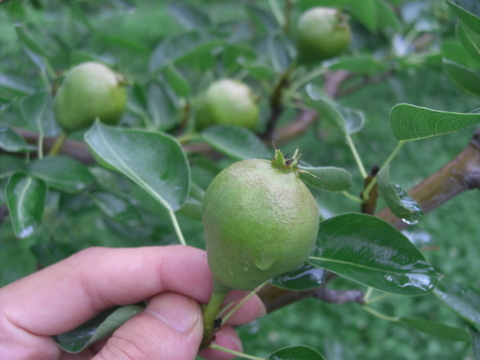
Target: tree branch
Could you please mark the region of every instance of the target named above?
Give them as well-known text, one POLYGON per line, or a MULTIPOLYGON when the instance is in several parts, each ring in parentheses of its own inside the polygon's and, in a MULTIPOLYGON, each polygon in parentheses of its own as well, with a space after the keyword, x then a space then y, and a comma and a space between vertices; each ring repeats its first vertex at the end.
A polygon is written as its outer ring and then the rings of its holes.
MULTIPOLYGON (((480 189, 480 129, 477 129, 474 133, 473 137, 468 146, 446 165, 409 191, 409 195, 415 200, 422 209, 424 213, 428 213, 464 191, 474 189, 480 189)), ((387 207, 376 214, 376 216, 394 226, 399 230, 405 229, 408 225, 400 219, 395 216, 387 207)))
MULTIPOLYGON (((316 120, 318 115, 315 110, 299 110, 296 118, 289 124, 273 132, 270 139, 265 141, 266 144, 271 145, 271 138, 278 144, 287 142, 303 134, 316 120)), ((80 162, 88 165, 96 162, 85 143, 78 141, 67 139, 63 145, 60 154, 68 156, 80 162)), ((198 153, 209 154, 216 151, 206 143, 192 143, 183 145, 184 149, 187 153, 198 153)), ((14 128, 14 130, 30 144, 36 145, 38 141, 38 134, 28 130, 18 128, 14 128)), ((43 143, 44 147, 43 152, 48 154, 55 142, 55 138, 45 138, 43 143)))

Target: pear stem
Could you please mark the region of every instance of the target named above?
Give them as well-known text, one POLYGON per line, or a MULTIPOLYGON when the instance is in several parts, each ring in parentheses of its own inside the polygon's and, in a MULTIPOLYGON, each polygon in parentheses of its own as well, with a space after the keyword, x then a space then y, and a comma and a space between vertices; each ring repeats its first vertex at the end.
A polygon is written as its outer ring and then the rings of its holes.
POLYGON ((215 289, 212 294, 210 299, 207 305, 203 311, 203 315, 204 329, 203 338, 200 347, 200 350, 209 346, 214 337, 215 329, 215 321, 217 318, 223 300, 228 292, 228 290, 224 289, 215 289))
POLYGON ((64 143, 68 136, 66 132, 61 132, 55 141, 55 142, 48 155, 50 156, 59 154, 60 151, 64 143))

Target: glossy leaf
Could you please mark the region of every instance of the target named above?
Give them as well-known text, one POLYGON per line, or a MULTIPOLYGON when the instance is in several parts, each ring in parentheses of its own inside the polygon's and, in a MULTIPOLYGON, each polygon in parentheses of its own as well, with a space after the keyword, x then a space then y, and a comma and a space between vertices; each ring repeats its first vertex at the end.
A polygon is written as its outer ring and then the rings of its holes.
POLYGON ((480 10, 478 6, 478 2, 475 0, 447 0, 447 2, 453 10, 458 17, 469 27, 478 34, 480 35, 480 10))
POLYGON ((36 93, 25 98, 21 103, 22 112, 25 118, 33 129, 41 134, 48 136, 56 136, 61 130, 55 120, 53 110, 53 98, 47 93, 36 93))
POLYGON ((43 216, 46 201, 47 191, 47 186, 43 181, 22 173, 14 173, 10 178, 5 190, 6 200, 9 211, 12 221, 14 231, 17 237, 22 239, 30 236, 40 226, 43 216))
POLYGON ((476 327, 472 325, 469 325, 469 329, 472 341, 472 346, 473 360, 480 360, 480 333, 476 327))
POLYGON ((404 295, 424 295, 434 289, 439 276, 418 250, 405 236, 390 225, 375 217, 362 214, 346 214, 331 218, 320 223, 319 231, 316 246, 308 261, 311 264, 334 272, 342 276, 382 291, 404 295))
POLYGON ((323 356, 311 347, 301 345, 299 346, 294 346, 288 347, 278 350, 269 356, 267 360, 324 360, 323 356))
POLYGON ((258 158, 268 159, 273 157, 273 151, 268 150, 262 141, 252 132, 244 128, 233 126, 211 126, 202 132, 202 137, 204 141, 220 152, 239 160, 258 158))
POLYGON ((398 140, 410 141, 432 137, 457 131, 480 123, 480 114, 470 113, 459 113, 440 111, 412 105, 408 104, 398 104, 391 109, 390 116, 391 127, 395 136, 398 140))
POLYGON ((168 6, 169 11, 184 28, 190 30, 203 27, 208 27, 212 25, 211 20, 208 15, 199 8, 191 4, 181 1, 176 0, 175 2, 171 2, 168 6))
POLYGON ((353 57, 342 58, 328 67, 332 70, 344 70, 355 73, 360 74, 369 75, 384 71, 386 70, 386 66, 375 59, 371 56, 365 55, 361 55, 353 57))
POLYGON ((387 205, 394 215, 400 218, 408 224, 414 224, 424 217, 424 213, 416 201, 411 198, 399 185, 390 182, 390 175, 389 177, 390 166, 388 165, 381 169, 377 175, 379 189, 387 205))
POLYGON ((477 61, 477 66, 480 66, 480 35, 476 33, 468 27, 461 22, 458 22, 456 29, 456 34, 461 43, 464 47, 471 57, 477 61))
POLYGON ((424 333, 446 339, 452 341, 470 341, 471 338, 469 332, 465 330, 460 328, 450 326, 439 323, 422 320, 411 318, 403 317, 399 317, 397 322, 410 326, 416 330, 424 333))
POLYGON ((53 337, 58 346, 68 353, 76 353, 80 352, 97 341, 102 339, 110 335, 125 322, 138 313, 143 310, 143 307, 138 305, 129 305, 127 306, 119 307, 105 311, 95 317, 77 328, 73 330, 53 337))
POLYGON ((301 291, 313 289, 320 287, 324 282, 326 272, 324 269, 316 267, 310 264, 306 263, 298 268, 287 273, 278 276, 269 281, 271 284, 284 289, 295 291, 301 291))
POLYGON ((0 148, 8 152, 21 152, 35 150, 36 148, 35 146, 27 144, 23 137, 18 134, 7 126, 0 124, 0 148))
POLYGON ((94 203, 104 214, 121 223, 132 226, 138 225, 141 219, 136 207, 126 198, 116 193, 104 190, 97 190, 95 191, 89 192, 89 194, 94 203))
POLYGON ((454 84, 460 89, 466 93, 470 95, 475 97, 480 98, 480 74, 476 72, 470 70, 464 67, 457 63, 444 59, 443 62, 443 67, 447 75, 454 84))
POLYGON ((448 283, 442 282, 434 289, 434 294, 447 306, 455 312, 469 321, 477 325, 480 325, 480 291, 477 289, 467 284, 452 282, 448 283))
POLYGON ((106 126, 97 121, 92 128, 85 135, 85 140, 90 149, 96 156, 115 168, 145 190, 166 208, 173 211, 180 209, 188 196, 190 184, 190 169, 184 152, 176 140, 168 135, 141 131, 120 129, 106 126))
POLYGON ((33 162, 29 164, 26 170, 30 175, 43 180, 47 183, 49 187, 62 191, 71 193, 78 192, 93 184, 94 182, 94 178, 86 166, 75 160, 69 157, 61 155, 57 155, 55 156, 49 156, 33 162))
POLYGON ((324 190, 334 192, 339 192, 344 191, 350 188, 352 184, 352 178, 350 173, 346 170, 342 168, 332 167, 309 167, 299 166, 300 172, 300 179, 305 183, 310 186, 324 190))

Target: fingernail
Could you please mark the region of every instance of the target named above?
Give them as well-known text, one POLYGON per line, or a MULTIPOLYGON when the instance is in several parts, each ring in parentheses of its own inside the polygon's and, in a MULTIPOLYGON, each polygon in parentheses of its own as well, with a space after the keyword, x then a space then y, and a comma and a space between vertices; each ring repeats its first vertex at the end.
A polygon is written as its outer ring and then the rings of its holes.
POLYGON ((198 304, 194 300, 178 294, 166 293, 157 297, 154 304, 150 303, 151 306, 147 307, 146 312, 157 318, 176 331, 182 333, 189 333, 200 319, 200 313, 198 304))

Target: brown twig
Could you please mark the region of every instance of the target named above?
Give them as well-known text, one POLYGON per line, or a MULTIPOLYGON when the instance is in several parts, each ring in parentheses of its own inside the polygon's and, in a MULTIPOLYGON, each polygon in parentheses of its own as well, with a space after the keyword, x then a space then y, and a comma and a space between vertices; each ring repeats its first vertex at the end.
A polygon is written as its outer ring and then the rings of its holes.
POLYGON ((267 122, 264 132, 260 135, 263 139, 272 140, 272 134, 280 117, 283 112, 284 108, 282 98, 283 90, 287 87, 289 80, 291 72, 295 69, 295 63, 293 63, 280 77, 274 89, 270 98, 270 116, 267 122))
MULTIPOLYGON (((272 138, 278 144, 287 142, 303 134, 317 119, 317 112, 313 110, 301 110, 292 122, 277 130, 272 134, 272 138)), ((96 162, 89 150, 86 144, 75 140, 67 139, 60 150, 60 154, 66 155, 78 161, 88 165, 96 162)), ((215 150, 205 143, 192 143, 183 145, 184 149, 187 153, 197 153, 210 154, 215 150)), ((28 130, 18 128, 13 129, 29 143, 37 145, 38 140, 38 134, 28 130)), ((44 153, 48 153, 54 145, 56 138, 45 138, 43 143, 44 147, 44 153)), ((266 140, 267 145, 271 147, 271 140, 266 140)), ((32 159, 36 154, 31 154, 32 159)))
MULTIPOLYGON (((473 137, 468 146, 446 165, 409 191, 409 195, 415 200, 422 209, 425 214, 440 206, 454 197, 467 190, 480 189, 480 129, 477 129, 474 133, 473 137)), ((395 216, 387 207, 376 214, 376 216, 394 226, 399 230, 405 229, 408 225, 400 219, 395 216)))
POLYGON ((291 304, 295 302, 306 298, 311 297, 333 304, 344 304, 348 302, 355 302, 360 304, 364 304, 364 295, 362 290, 352 290, 342 291, 330 289, 323 286, 315 289, 304 291, 292 291, 280 288, 270 285, 265 285, 259 293, 259 295, 268 311, 266 312, 270 313, 278 309, 291 304))
POLYGON ((9 213, 7 205, 3 205, 1 206, 0 207, 0 223, 1 225, 9 213))
MULTIPOLYGON (((365 214, 374 214, 377 203, 378 195, 379 195, 377 183, 376 183, 369 192, 367 201, 362 202, 361 208, 361 212, 365 214)), ((364 180, 364 189, 366 189, 371 182, 376 176, 379 170, 379 166, 373 166, 370 173, 364 180)), ((363 190, 360 195, 363 200, 363 190)))
POLYGON ((392 69, 383 73, 379 74, 375 76, 367 76, 362 79, 359 83, 354 84, 349 87, 342 89, 337 88, 337 90, 332 97, 337 98, 346 96, 358 91, 362 89, 367 86, 381 82, 393 76, 395 72, 392 69))

